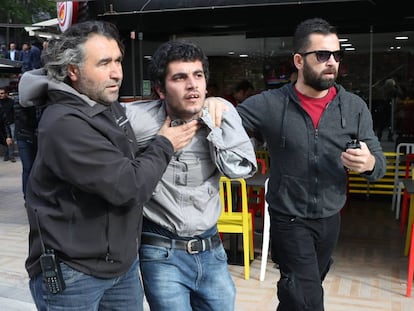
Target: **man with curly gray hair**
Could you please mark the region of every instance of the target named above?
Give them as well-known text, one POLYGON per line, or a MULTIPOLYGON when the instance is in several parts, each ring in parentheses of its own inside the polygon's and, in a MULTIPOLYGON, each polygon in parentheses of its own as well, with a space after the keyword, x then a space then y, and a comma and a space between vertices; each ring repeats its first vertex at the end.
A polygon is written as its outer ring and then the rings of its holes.
POLYGON ((38 151, 27 186, 26 205, 30 227, 29 240, 29 254, 25 264, 30 278, 30 289, 38 310, 143 310, 143 294, 139 274, 139 262, 137 254, 141 236, 143 203, 148 201, 174 153, 190 142, 199 126, 195 121, 176 127, 170 127, 170 119, 166 118, 162 126, 146 149, 139 152, 129 123, 118 101, 119 91, 123 76, 122 63, 124 49, 115 26, 109 23, 100 21, 88 21, 71 26, 59 39, 51 41, 47 53, 48 61, 43 69, 26 72, 21 79, 19 87, 20 102, 21 106, 40 105, 45 106, 38 128, 38 151))

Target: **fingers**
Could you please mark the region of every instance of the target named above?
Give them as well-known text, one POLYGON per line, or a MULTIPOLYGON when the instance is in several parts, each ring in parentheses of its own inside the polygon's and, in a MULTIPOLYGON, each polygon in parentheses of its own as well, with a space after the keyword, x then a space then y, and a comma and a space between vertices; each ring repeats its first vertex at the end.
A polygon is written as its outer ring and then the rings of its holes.
POLYGON ((197 120, 194 120, 181 126, 175 127, 177 131, 175 138, 174 136, 174 140, 173 147, 174 145, 174 150, 177 151, 183 148, 189 144, 194 136, 199 127, 198 122, 197 120))
POLYGON ((205 103, 204 105, 208 108, 208 111, 211 117, 213 124, 214 127, 220 127, 221 125, 223 113, 224 111, 228 111, 228 108, 222 100, 217 97, 210 97, 206 98, 205 103))
POLYGON ((171 127, 169 118, 167 118, 160 130, 158 134, 167 138, 171 143, 173 145, 174 151, 181 149, 190 143, 196 132, 199 127, 198 121, 194 120, 185 124, 177 126, 171 127))

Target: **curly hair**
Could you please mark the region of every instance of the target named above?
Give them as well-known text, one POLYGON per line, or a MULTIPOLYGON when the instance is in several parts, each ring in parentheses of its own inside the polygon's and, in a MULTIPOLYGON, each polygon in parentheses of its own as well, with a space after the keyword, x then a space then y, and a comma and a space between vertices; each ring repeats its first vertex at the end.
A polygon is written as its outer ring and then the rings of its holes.
POLYGON ((176 61, 192 62, 198 60, 202 62, 204 74, 206 78, 206 83, 208 82, 209 74, 209 69, 208 58, 201 49, 196 45, 194 43, 182 40, 172 40, 164 43, 160 45, 153 55, 148 67, 148 73, 153 89, 158 86, 165 92, 165 80, 167 73, 167 68, 169 63, 176 61))

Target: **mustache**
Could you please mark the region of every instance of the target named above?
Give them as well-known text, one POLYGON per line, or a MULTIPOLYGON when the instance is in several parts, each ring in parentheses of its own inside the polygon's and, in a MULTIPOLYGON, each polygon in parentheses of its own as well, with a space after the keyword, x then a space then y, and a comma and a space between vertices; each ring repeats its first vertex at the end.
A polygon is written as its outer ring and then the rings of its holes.
POLYGON ((322 71, 322 74, 336 74, 337 72, 337 70, 333 68, 329 68, 331 69, 326 69, 322 71))

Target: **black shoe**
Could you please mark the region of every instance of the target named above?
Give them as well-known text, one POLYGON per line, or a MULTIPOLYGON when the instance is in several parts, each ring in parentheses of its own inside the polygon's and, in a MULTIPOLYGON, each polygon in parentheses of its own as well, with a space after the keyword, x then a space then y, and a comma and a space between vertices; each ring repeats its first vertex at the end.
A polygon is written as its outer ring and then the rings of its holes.
POLYGON ((9 161, 10 158, 7 156, 8 157, 4 157, 4 161, 9 161))
POLYGON ((12 162, 16 162, 16 159, 14 157, 9 160, 12 162))

